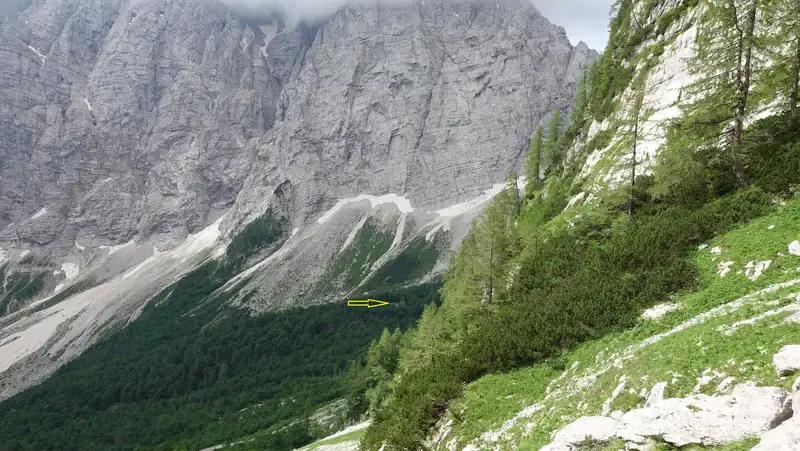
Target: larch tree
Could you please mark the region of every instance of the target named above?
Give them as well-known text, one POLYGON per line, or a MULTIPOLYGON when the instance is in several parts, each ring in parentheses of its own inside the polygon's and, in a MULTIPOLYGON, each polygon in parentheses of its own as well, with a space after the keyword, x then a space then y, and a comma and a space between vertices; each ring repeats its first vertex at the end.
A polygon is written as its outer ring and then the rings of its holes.
POLYGON ((540 177, 542 153, 544 139, 542 126, 538 126, 536 131, 530 142, 530 148, 527 156, 526 169, 526 176, 527 180, 526 189, 526 198, 533 198, 535 191, 541 188, 540 177))
POLYGON ((767 101, 778 94, 785 100, 785 110, 789 112, 795 126, 800 126, 800 111, 798 107, 798 99, 800 95, 800 0, 766 0, 763 21, 767 24, 765 36, 762 40, 765 44, 765 53, 770 62, 764 69, 756 81, 767 101))
POLYGON ((632 219, 636 206, 636 188, 637 166, 640 157, 638 149, 642 126, 644 121, 643 114, 643 106, 645 90, 645 82, 648 71, 642 71, 636 78, 633 83, 634 96, 625 120, 623 126, 627 125, 628 130, 627 134, 630 140, 631 155, 630 170, 630 184, 628 198, 628 214, 632 219))
POLYGON ((547 134, 545 138, 543 152, 548 162, 548 170, 554 169, 560 162, 561 158, 559 146, 559 139, 561 131, 563 125, 560 116, 560 112, 557 110, 553 112, 549 123, 547 134))
POLYGON ((724 129, 724 149, 732 164, 737 184, 742 186, 747 184, 744 159, 741 153, 742 135, 746 119, 753 107, 750 102, 750 94, 755 73, 759 68, 754 65, 754 56, 762 31, 758 18, 766 0, 704 0, 704 14, 699 22, 696 44, 698 54, 690 66, 700 79, 692 88, 690 93, 702 99, 693 105, 696 111, 695 119, 698 125, 724 129))

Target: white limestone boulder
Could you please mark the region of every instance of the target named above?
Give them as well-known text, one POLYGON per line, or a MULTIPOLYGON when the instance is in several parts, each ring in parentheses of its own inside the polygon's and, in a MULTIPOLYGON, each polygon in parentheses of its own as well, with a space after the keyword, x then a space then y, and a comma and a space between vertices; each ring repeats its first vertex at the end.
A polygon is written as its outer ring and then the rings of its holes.
POLYGON ((624 434, 647 437, 661 437, 662 440, 679 447, 692 444, 707 445, 719 445, 739 441, 751 436, 758 436, 771 429, 791 416, 791 402, 789 393, 777 387, 759 387, 743 384, 735 387, 731 395, 713 397, 705 395, 697 395, 685 398, 671 398, 658 401, 650 407, 633 410, 624 415, 620 421, 622 427, 617 430, 618 437, 624 434))
POLYGON ((795 417, 783 423, 776 428, 765 433, 761 438, 760 442, 750 451, 795 451, 800 450, 800 418, 795 417))
POLYGON ((773 364, 779 376, 788 376, 800 370, 800 345, 788 345, 783 347, 780 351, 773 356, 773 364))
POLYGON ((605 442, 615 438, 620 427, 620 423, 612 418, 601 416, 591 416, 589 417, 582 417, 558 431, 554 437, 554 443, 579 444, 589 440, 605 442))

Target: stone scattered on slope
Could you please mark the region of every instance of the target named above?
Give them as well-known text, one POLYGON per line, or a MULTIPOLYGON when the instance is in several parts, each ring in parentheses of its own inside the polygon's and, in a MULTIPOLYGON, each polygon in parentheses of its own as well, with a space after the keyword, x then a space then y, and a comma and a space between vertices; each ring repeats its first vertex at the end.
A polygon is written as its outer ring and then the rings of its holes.
POLYGON ((794 393, 792 402, 794 413, 793 417, 781 424, 776 428, 763 435, 758 445, 751 450, 754 451, 794 451, 800 449, 800 376, 793 386, 794 393))
POLYGON ((671 312, 679 309, 679 304, 675 303, 663 303, 646 310, 642 314, 642 318, 645 319, 654 320, 658 319, 671 312))
POLYGON ((656 403, 651 407, 633 410, 624 415, 621 420, 626 430, 637 435, 649 437, 662 437, 664 441, 677 446, 683 446, 691 444, 717 445, 739 441, 749 436, 758 435, 767 431, 791 415, 789 393, 779 388, 771 387, 757 387, 752 385, 742 384, 736 386, 731 395, 713 397, 701 394, 685 398, 669 398, 656 403))
POLYGON ((786 345, 778 353, 773 356, 773 363, 779 376, 787 376, 792 374, 799 370, 800 370, 800 345, 786 345))
POLYGON ((752 449, 752 451, 795 451, 800 449, 800 418, 796 417, 783 423, 779 426, 763 435, 759 444, 752 449))
POLYGON ((791 255, 800 256, 800 240, 796 240, 789 244, 788 249, 788 250, 791 255))
POLYGON ((647 398, 645 406, 648 407, 652 406, 656 404, 664 399, 664 394, 667 384, 666 382, 657 382, 653 387, 650 393, 647 398))
POLYGON ((627 412, 619 421, 606 417, 583 417, 559 430, 554 436, 554 442, 544 449, 551 451, 572 449, 589 440, 604 442, 617 438, 624 440, 632 448, 646 447, 652 437, 679 447, 694 444, 708 446, 736 442, 752 436, 759 436, 779 425, 792 415, 790 394, 782 389, 774 387, 757 387, 746 383, 735 386, 732 395, 718 396, 696 395, 684 398, 671 398, 655 401, 651 406, 627 412))
POLYGON ((608 417, 600 416, 592 416, 588 417, 583 417, 564 427, 555 434, 554 441, 558 443, 581 443, 590 440, 605 442, 614 438, 621 426, 620 422, 608 417))

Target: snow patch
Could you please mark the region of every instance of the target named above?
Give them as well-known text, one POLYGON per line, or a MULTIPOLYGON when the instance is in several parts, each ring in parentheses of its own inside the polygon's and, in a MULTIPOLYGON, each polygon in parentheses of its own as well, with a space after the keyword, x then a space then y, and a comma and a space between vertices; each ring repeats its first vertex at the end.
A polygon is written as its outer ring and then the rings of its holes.
POLYGON ((88 98, 84 97, 83 100, 83 101, 87 107, 87 108, 91 113, 93 110, 93 108, 88 98))
POLYGON ((44 64, 46 60, 47 57, 38 50, 35 48, 29 45, 27 47, 33 52, 42 60, 42 64, 44 64))
POLYGON ((66 278, 69 280, 73 280, 79 273, 79 269, 78 264, 67 262, 61 264, 61 269, 65 274, 66 278))
POLYGON ((291 233, 291 236, 293 236, 297 234, 298 231, 299 233, 300 228, 294 228, 291 233))
POLYGON ((369 217, 369 215, 363 215, 357 224, 356 224, 348 235, 340 251, 343 252, 353 241, 358 233, 364 225, 369 217))
POLYGON ((7 260, 6 255, 6 250, 2 248, 0 248, 0 263, 2 263, 6 261, 7 260))
POLYGON ((720 247, 718 246, 711 248, 711 253, 714 254, 721 254, 722 251, 720 247))
POLYGON ((82 251, 86 249, 87 248, 79 244, 78 240, 76 239, 74 244, 76 248, 80 251, 82 251))
POLYGON ((31 251, 29 250, 24 250, 20 252, 20 258, 24 258, 28 255, 29 255, 31 251))
POLYGON ((385 203, 394 203, 400 209, 401 213, 410 213, 414 211, 409 200, 404 196, 400 196, 396 194, 388 194, 380 196, 362 194, 352 198, 348 198, 340 200, 329 210, 325 213, 317 220, 318 224, 322 224, 336 214, 341 208, 350 203, 357 202, 365 200, 369 200, 373 209, 374 208, 385 203))
POLYGON ((41 217, 47 214, 48 212, 46 208, 42 208, 31 217, 31 219, 36 219, 41 217))
POLYGON ((439 216, 446 218, 459 216, 472 210, 487 202, 505 189, 505 183, 498 183, 500 184, 495 184, 489 189, 484 191, 484 194, 475 198, 435 211, 439 216))
POLYGON ((425 238, 426 242, 430 242, 438 231, 442 229, 444 227, 447 225, 443 222, 438 224, 434 227, 428 232, 426 233, 425 238))

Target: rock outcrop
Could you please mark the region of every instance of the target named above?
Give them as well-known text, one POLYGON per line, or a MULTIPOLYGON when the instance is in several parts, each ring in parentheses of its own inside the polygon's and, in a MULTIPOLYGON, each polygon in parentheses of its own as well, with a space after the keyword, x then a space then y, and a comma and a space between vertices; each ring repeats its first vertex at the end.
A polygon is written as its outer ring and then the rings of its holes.
POLYGON ((798 371, 800 371, 800 345, 787 345, 780 350, 773 358, 773 363, 779 376, 787 376, 793 374, 798 371))
POLYGON ((34 298, 10 301, 0 315, 0 399, 39 381, 88 347, 107 328, 126 324, 149 298, 204 259, 223 256, 226 239, 271 208, 281 214, 285 246, 234 281, 240 293, 231 301, 257 310, 326 301, 354 290, 403 252, 438 249, 422 279, 446 267, 446 257, 511 168, 520 168, 531 132, 555 111, 568 112, 583 67, 598 55, 583 44, 572 47, 563 29, 548 22, 527 0, 482 1, 438 0, 402 5, 345 6, 320 23, 283 28, 282 21, 243 19, 218 0, 40 0, 20 3, 0 15, 0 162, 0 266, 31 260, 45 277, 39 305, 34 298), (359 234, 368 228, 384 247, 366 253, 359 271, 349 272, 335 266, 351 250, 371 243, 359 234), (344 198, 393 200, 376 204, 358 201, 330 212, 344 198))
POLYGON ((623 440, 636 449, 647 446, 654 438, 678 447, 690 445, 712 446, 732 443, 754 436, 760 436, 772 430, 792 417, 792 398, 790 393, 775 387, 757 387, 753 385, 743 384, 736 386, 731 395, 719 396, 695 395, 684 398, 669 398, 658 401, 647 407, 632 410, 622 415, 618 420, 608 417, 583 417, 559 430, 554 437, 554 443, 545 448, 550 451, 558 449, 575 449, 588 440, 606 442, 615 438, 623 440))
POLYGON ((26 248, 59 259, 74 250, 76 240, 84 247, 148 241, 163 249, 206 227, 233 206, 224 226, 234 230, 266 209, 276 188, 287 182, 292 185, 292 223, 299 225, 311 222, 340 198, 361 194, 404 193, 420 207, 442 207, 473 196, 502 179, 510 168, 519 166, 532 129, 554 111, 568 111, 582 67, 597 55, 582 43, 572 48, 562 28, 550 24, 527 0, 507 0, 500 3, 432 1, 404 6, 345 6, 323 24, 280 30, 273 24, 248 25, 217 0, 159 0, 131 3, 121 0, 46 0, 34 3, 17 17, 0 18, 0 75, 0 149, 5 163, 0 167, 0 243, 10 257, 26 248))
MULTIPOLYGON (((730 395, 714 396, 699 394, 683 398, 663 398, 663 383, 657 383, 652 392, 659 391, 659 395, 650 397, 645 407, 610 416, 589 416, 580 418, 554 433, 552 443, 544 447, 542 451, 573 451, 579 449, 588 442, 605 443, 615 439, 624 441, 627 449, 652 449, 658 440, 680 448, 689 445, 712 446, 730 444, 752 437, 760 437, 760 442, 753 451, 788 451, 800 448, 800 377, 789 392, 778 387, 760 387, 750 384, 738 384, 730 395)), ((779 375, 786 376, 796 373, 800 368, 789 369, 786 365, 787 355, 795 346, 791 345, 783 348, 775 355, 773 361, 779 375)))

